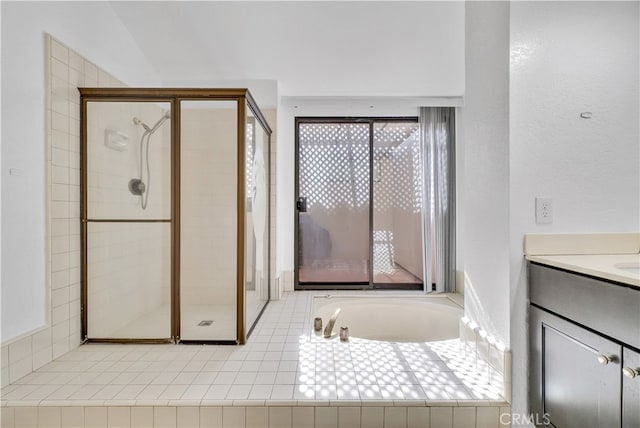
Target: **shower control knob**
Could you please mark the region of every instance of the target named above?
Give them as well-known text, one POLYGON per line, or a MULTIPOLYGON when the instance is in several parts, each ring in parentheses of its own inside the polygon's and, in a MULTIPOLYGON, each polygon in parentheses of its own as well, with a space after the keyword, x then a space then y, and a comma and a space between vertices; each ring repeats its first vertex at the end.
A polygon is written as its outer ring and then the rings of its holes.
POLYGON ((137 196, 141 195, 145 192, 146 188, 146 187, 144 183, 141 179, 133 178, 129 181, 128 186, 129 190, 132 194, 137 196))

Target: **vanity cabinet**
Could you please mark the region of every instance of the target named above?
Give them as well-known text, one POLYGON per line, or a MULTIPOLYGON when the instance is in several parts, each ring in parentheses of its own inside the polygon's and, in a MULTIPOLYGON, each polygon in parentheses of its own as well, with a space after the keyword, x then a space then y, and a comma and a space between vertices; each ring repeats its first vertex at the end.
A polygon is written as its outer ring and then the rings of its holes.
POLYGON ((530 410, 539 426, 547 425, 559 428, 581 427, 608 428, 640 428, 640 304, 640 289, 629 287, 534 263, 529 263, 530 305, 529 316, 530 338, 530 383, 529 398, 530 410))
POLYGON ((531 351, 533 354, 531 360, 532 366, 538 369, 533 376, 538 390, 534 395, 543 400, 532 404, 538 408, 532 412, 538 415, 538 422, 544 422, 542 415, 546 413, 549 421, 556 427, 620 427, 621 423, 620 402, 621 398, 621 380, 620 358, 621 346, 587 330, 535 307, 529 312, 533 338, 531 351))
POLYGON ((623 351, 623 384, 622 388, 623 392, 622 411, 623 428, 636 428, 640 427, 640 353, 626 348, 623 351))

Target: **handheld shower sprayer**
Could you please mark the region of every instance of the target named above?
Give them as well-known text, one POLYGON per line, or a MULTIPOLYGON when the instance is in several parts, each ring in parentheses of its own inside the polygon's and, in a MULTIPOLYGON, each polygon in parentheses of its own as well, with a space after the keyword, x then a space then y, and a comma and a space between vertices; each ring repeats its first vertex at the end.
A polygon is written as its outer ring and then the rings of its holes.
POLYGON ((133 118, 133 122, 135 125, 139 125, 143 127, 147 132, 151 132, 151 129, 143 122, 138 118, 136 117, 133 118))
POLYGON ((129 190, 133 195, 140 196, 141 206, 144 211, 147 206, 151 178, 150 176, 149 153, 150 138, 162 125, 167 120, 171 117, 170 111, 165 111, 161 117, 152 128, 151 128, 138 117, 133 117, 133 124, 142 126, 145 130, 140 140, 140 166, 139 170, 140 174, 140 178, 132 178, 128 183, 129 190), (143 177, 145 167, 146 164, 146 185, 143 177))
POLYGON ((142 120, 137 117, 133 117, 133 122, 135 125, 139 125, 143 127, 147 133, 153 134, 154 133, 160 128, 165 121, 171 117, 171 115, 170 111, 166 111, 153 127, 149 127, 146 123, 142 122, 142 120))

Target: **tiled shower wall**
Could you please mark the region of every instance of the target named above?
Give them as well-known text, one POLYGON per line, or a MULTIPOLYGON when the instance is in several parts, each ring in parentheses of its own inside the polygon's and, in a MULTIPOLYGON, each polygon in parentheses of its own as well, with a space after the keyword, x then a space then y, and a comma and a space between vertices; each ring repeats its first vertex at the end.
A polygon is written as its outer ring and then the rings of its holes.
MULTIPOLYGON (((1 385, 4 386, 24 376, 79 345, 81 340, 80 295, 80 96, 77 87, 123 87, 127 85, 65 45, 47 34, 45 38, 46 71, 45 102, 46 167, 46 229, 46 283, 48 298, 48 325, 39 330, 2 344, 1 349, 1 385)), ((272 299, 278 299, 283 286, 276 286, 282 282, 275 274, 275 234, 276 138, 275 133, 276 109, 264 109, 264 113, 274 132, 271 139, 271 283, 275 290, 272 294, 272 299)))
POLYGON ((77 87, 95 87, 126 86, 117 79, 63 44, 45 34, 46 74, 45 98, 46 172, 47 229, 46 244, 46 283, 48 298, 48 325, 36 332, 2 345, 2 386, 15 381, 79 345, 81 340, 80 294, 80 96, 77 87))
MULTIPOLYGON (((235 282, 237 273, 235 231, 237 223, 237 188, 236 184, 237 168, 237 147, 227 143, 237 141, 237 109, 224 102, 217 109, 205 102, 208 108, 186 108, 181 114, 181 235, 181 304, 192 305, 202 304, 236 306, 235 282), (221 183, 233 183, 226 185, 218 185, 221 183), (203 188, 204 183, 206 187, 206 193, 203 188), (212 256, 220 252, 218 257, 212 256)), ((235 318, 228 326, 235 330, 235 318)))

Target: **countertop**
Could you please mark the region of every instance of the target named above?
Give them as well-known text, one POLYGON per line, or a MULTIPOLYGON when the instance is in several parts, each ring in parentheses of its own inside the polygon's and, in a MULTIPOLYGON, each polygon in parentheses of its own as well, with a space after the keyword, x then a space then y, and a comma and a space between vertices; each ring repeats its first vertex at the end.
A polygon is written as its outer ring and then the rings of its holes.
POLYGON ((535 234, 525 235, 524 244, 524 252, 527 260, 538 263, 629 285, 640 288, 640 273, 636 270, 626 270, 621 267, 640 267, 640 233, 611 233, 609 234, 535 234))
POLYGON ((636 266, 640 265, 640 254, 591 254, 587 255, 532 255, 526 256, 527 260, 592 276, 622 283, 640 288, 640 273, 636 273, 616 267, 616 265, 636 266))

